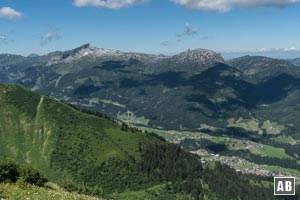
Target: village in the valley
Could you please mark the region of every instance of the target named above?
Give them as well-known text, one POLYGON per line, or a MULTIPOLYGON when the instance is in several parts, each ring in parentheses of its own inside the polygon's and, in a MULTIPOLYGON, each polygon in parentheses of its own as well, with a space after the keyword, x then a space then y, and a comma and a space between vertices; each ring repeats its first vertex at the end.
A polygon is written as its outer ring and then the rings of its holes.
MULTIPOLYGON (((236 156, 226 156, 210 152, 204 149, 197 149, 199 150, 190 151, 191 153, 199 155, 203 164, 214 162, 218 161, 231 167, 238 172, 245 174, 254 174, 262 176, 293 176, 297 175, 299 178, 300 172, 299 172, 286 171, 285 168, 275 167, 270 166, 266 165, 261 165, 251 162, 250 162, 243 158, 236 156)), ((170 142, 179 144, 183 141, 187 139, 193 140, 197 140, 206 139, 220 142, 221 140, 226 146, 233 147, 236 149, 250 150, 251 149, 258 149, 262 150, 266 147, 264 145, 257 143, 244 139, 238 139, 226 137, 222 137, 212 136, 202 133, 193 134, 195 133, 175 134, 173 132, 173 136, 170 140, 170 142)), ((296 144, 299 144, 300 142, 298 139, 296 144)))

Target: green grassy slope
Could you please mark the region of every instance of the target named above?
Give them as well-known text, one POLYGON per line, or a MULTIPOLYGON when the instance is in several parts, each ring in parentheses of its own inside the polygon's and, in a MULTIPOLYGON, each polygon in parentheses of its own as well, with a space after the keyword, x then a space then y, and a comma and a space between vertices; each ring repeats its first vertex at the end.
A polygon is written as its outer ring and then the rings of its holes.
POLYGON ((148 137, 140 133, 135 133, 122 131, 119 126, 105 119, 82 113, 51 98, 34 93, 22 87, 14 85, 0 85, 0 156, 13 158, 20 163, 25 163, 40 171, 47 176, 50 180, 58 182, 65 181, 82 185, 90 188, 99 185, 107 191, 114 187, 115 189, 133 187, 139 187, 132 185, 135 177, 140 177, 132 166, 134 161, 139 159, 138 149, 139 143, 146 143, 159 142, 159 140, 153 137, 148 137), (128 179, 131 175, 133 179, 128 179), (121 176, 123 180, 118 180, 121 176))
POLYGON ((34 200, 83 200, 102 200, 99 198, 73 193, 67 192, 61 189, 56 189, 43 187, 31 186, 30 185, 22 186, 15 184, 8 184, 0 183, 0 199, 2 198, 6 199, 19 200, 29 199, 34 200))

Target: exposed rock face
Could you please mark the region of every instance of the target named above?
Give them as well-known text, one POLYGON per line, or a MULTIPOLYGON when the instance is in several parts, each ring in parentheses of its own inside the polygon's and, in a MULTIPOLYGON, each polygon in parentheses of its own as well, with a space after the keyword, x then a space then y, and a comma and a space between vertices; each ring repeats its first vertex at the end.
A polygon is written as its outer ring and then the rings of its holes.
POLYGON ((219 54, 213 51, 205 49, 197 49, 193 50, 188 50, 184 52, 180 53, 176 55, 171 58, 175 64, 180 65, 184 64, 188 64, 195 65, 195 64, 200 65, 210 65, 219 62, 225 62, 222 56, 219 54))
POLYGON ((64 63, 69 63, 80 60, 81 59, 85 57, 87 57, 95 59, 102 59, 125 60, 134 59, 139 60, 143 62, 154 62, 161 59, 166 58, 166 56, 158 55, 145 54, 139 53, 123 52, 118 50, 114 50, 102 48, 98 48, 94 47, 89 44, 85 44, 75 49, 68 51, 66 51, 58 55, 53 56, 46 65, 49 66, 64 63))

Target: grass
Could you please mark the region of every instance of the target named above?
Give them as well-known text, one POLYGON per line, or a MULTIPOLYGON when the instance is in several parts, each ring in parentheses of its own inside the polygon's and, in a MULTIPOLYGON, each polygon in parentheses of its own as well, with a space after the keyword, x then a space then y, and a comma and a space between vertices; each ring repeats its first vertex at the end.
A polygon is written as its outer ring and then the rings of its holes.
POLYGON ((241 170, 246 169, 248 169, 252 167, 253 165, 254 164, 250 164, 248 161, 245 165, 238 164, 234 165, 235 167, 236 168, 241 170))
POLYGON ((293 159, 292 157, 286 154, 284 149, 280 148, 276 148, 268 145, 262 145, 262 148, 251 148, 250 151, 255 154, 265 156, 275 157, 280 158, 284 158, 293 159))
POLYGON ((219 128, 205 124, 201 123, 199 128, 198 129, 198 130, 207 129, 213 131, 215 131, 219 129, 219 128))
POLYGON ((128 123, 141 125, 148 126, 148 125, 150 121, 150 120, 145 118, 144 116, 138 117, 134 115, 129 116, 125 113, 121 113, 123 114, 118 114, 117 118, 120 120, 125 122, 128 123))
POLYGON ((19 200, 100 200, 100 198, 93 197, 74 193, 67 192, 61 189, 53 189, 42 187, 38 187, 30 185, 22 186, 15 184, 5 183, 7 184, 1 183, 0 184, 0 199, 19 200))
POLYGON ((142 200, 151 199, 155 199, 155 196, 152 194, 158 193, 162 190, 163 190, 164 185, 157 185, 150 188, 144 190, 134 191, 126 192, 122 193, 119 195, 120 199, 133 200, 142 200))
POLYGON ((115 106, 123 108, 126 108, 126 105, 118 103, 119 102, 115 102, 107 99, 101 99, 97 98, 93 97, 95 98, 90 98, 89 100, 89 104, 87 105, 91 105, 96 104, 96 105, 100 103, 101 102, 105 104, 109 104, 115 106))
POLYGON ((124 200, 158 200, 177 199, 184 199, 188 200, 195 199, 188 194, 182 194, 168 193, 170 192, 166 191, 165 184, 159 184, 143 190, 126 192, 119 194, 119 199, 124 200))
POLYGON ((126 105, 118 103, 119 102, 114 102, 110 100, 103 99, 99 99, 100 102, 107 104, 109 104, 123 108, 126 108, 126 105))
POLYGON ((280 135, 280 136, 273 138, 270 139, 280 143, 284 143, 293 145, 297 144, 296 140, 292 137, 290 136, 280 135))
POLYGON ((262 128, 266 130, 267 132, 267 134, 277 135, 281 133, 285 128, 284 126, 279 124, 276 122, 272 122, 269 120, 265 120, 267 121, 264 121, 262 128))
POLYGON ((256 118, 248 119, 244 119, 241 117, 237 119, 232 118, 227 121, 227 126, 230 127, 235 127, 242 128, 248 131, 256 132, 261 135, 263 132, 263 130, 266 130, 267 134, 273 135, 277 135, 281 133, 284 129, 285 131, 285 126, 281 125, 280 124, 276 122, 272 122, 269 120, 264 121, 261 127, 260 124, 259 120, 255 119, 256 118))
POLYGON ((157 135, 161 136, 167 140, 170 140, 173 136, 172 134, 167 131, 163 130, 156 129, 152 128, 144 127, 140 127, 141 130, 144 131, 156 133, 157 135))
POLYGON ((288 172, 296 176, 300 175, 299 174, 299 171, 295 170, 296 169, 285 168, 278 166, 272 166, 266 165, 268 166, 264 166, 265 168, 271 171, 276 172, 288 172))
POLYGON ((251 131, 256 132, 260 134, 262 134, 262 131, 259 126, 259 121, 256 119, 243 119, 241 116, 240 118, 236 120, 233 118, 229 119, 228 122, 228 127, 235 127, 242 128, 248 131, 251 131))
POLYGON ((109 135, 109 136, 114 143, 115 145, 119 147, 119 149, 126 149, 127 153, 131 154, 129 155, 134 155, 137 160, 138 156, 136 152, 137 151, 137 147, 140 141, 149 142, 150 144, 151 140, 152 139, 149 139, 143 135, 138 133, 124 132, 120 130, 116 130, 116 129, 111 128, 106 130, 109 135))

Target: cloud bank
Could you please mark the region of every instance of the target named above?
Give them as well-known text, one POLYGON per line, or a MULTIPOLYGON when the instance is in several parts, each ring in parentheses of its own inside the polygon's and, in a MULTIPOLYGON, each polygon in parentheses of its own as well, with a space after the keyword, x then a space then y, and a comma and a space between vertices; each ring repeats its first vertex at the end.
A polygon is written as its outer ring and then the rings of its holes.
POLYGON ((288 59, 299 58, 300 56, 300 48, 294 47, 289 47, 285 48, 263 48, 244 50, 236 50, 230 51, 232 50, 226 51, 222 51, 221 53, 224 58, 229 59, 235 58, 247 55, 256 56, 260 56, 271 57, 275 58, 288 59))
POLYGON ((0 8, 0 18, 7 19, 11 19, 9 20, 16 19, 22 17, 23 14, 22 13, 15 10, 9 7, 4 7, 0 8))
POLYGON ((119 9, 121 8, 133 6, 139 4, 145 3, 149 0, 74 0, 73 5, 77 7, 102 7, 112 9, 119 9))
POLYGON ((171 1, 184 6, 190 9, 196 9, 212 11, 225 12, 227 12, 236 7, 245 8, 267 7, 283 8, 290 5, 295 4, 300 2, 300 0, 171 0, 171 1))
POLYGON ((288 47, 284 48, 261 48, 245 50, 239 50, 227 51, 223 51, 223 53, 255 53, 272 52, 300 52, 300 48, 292 47, 288 47))

